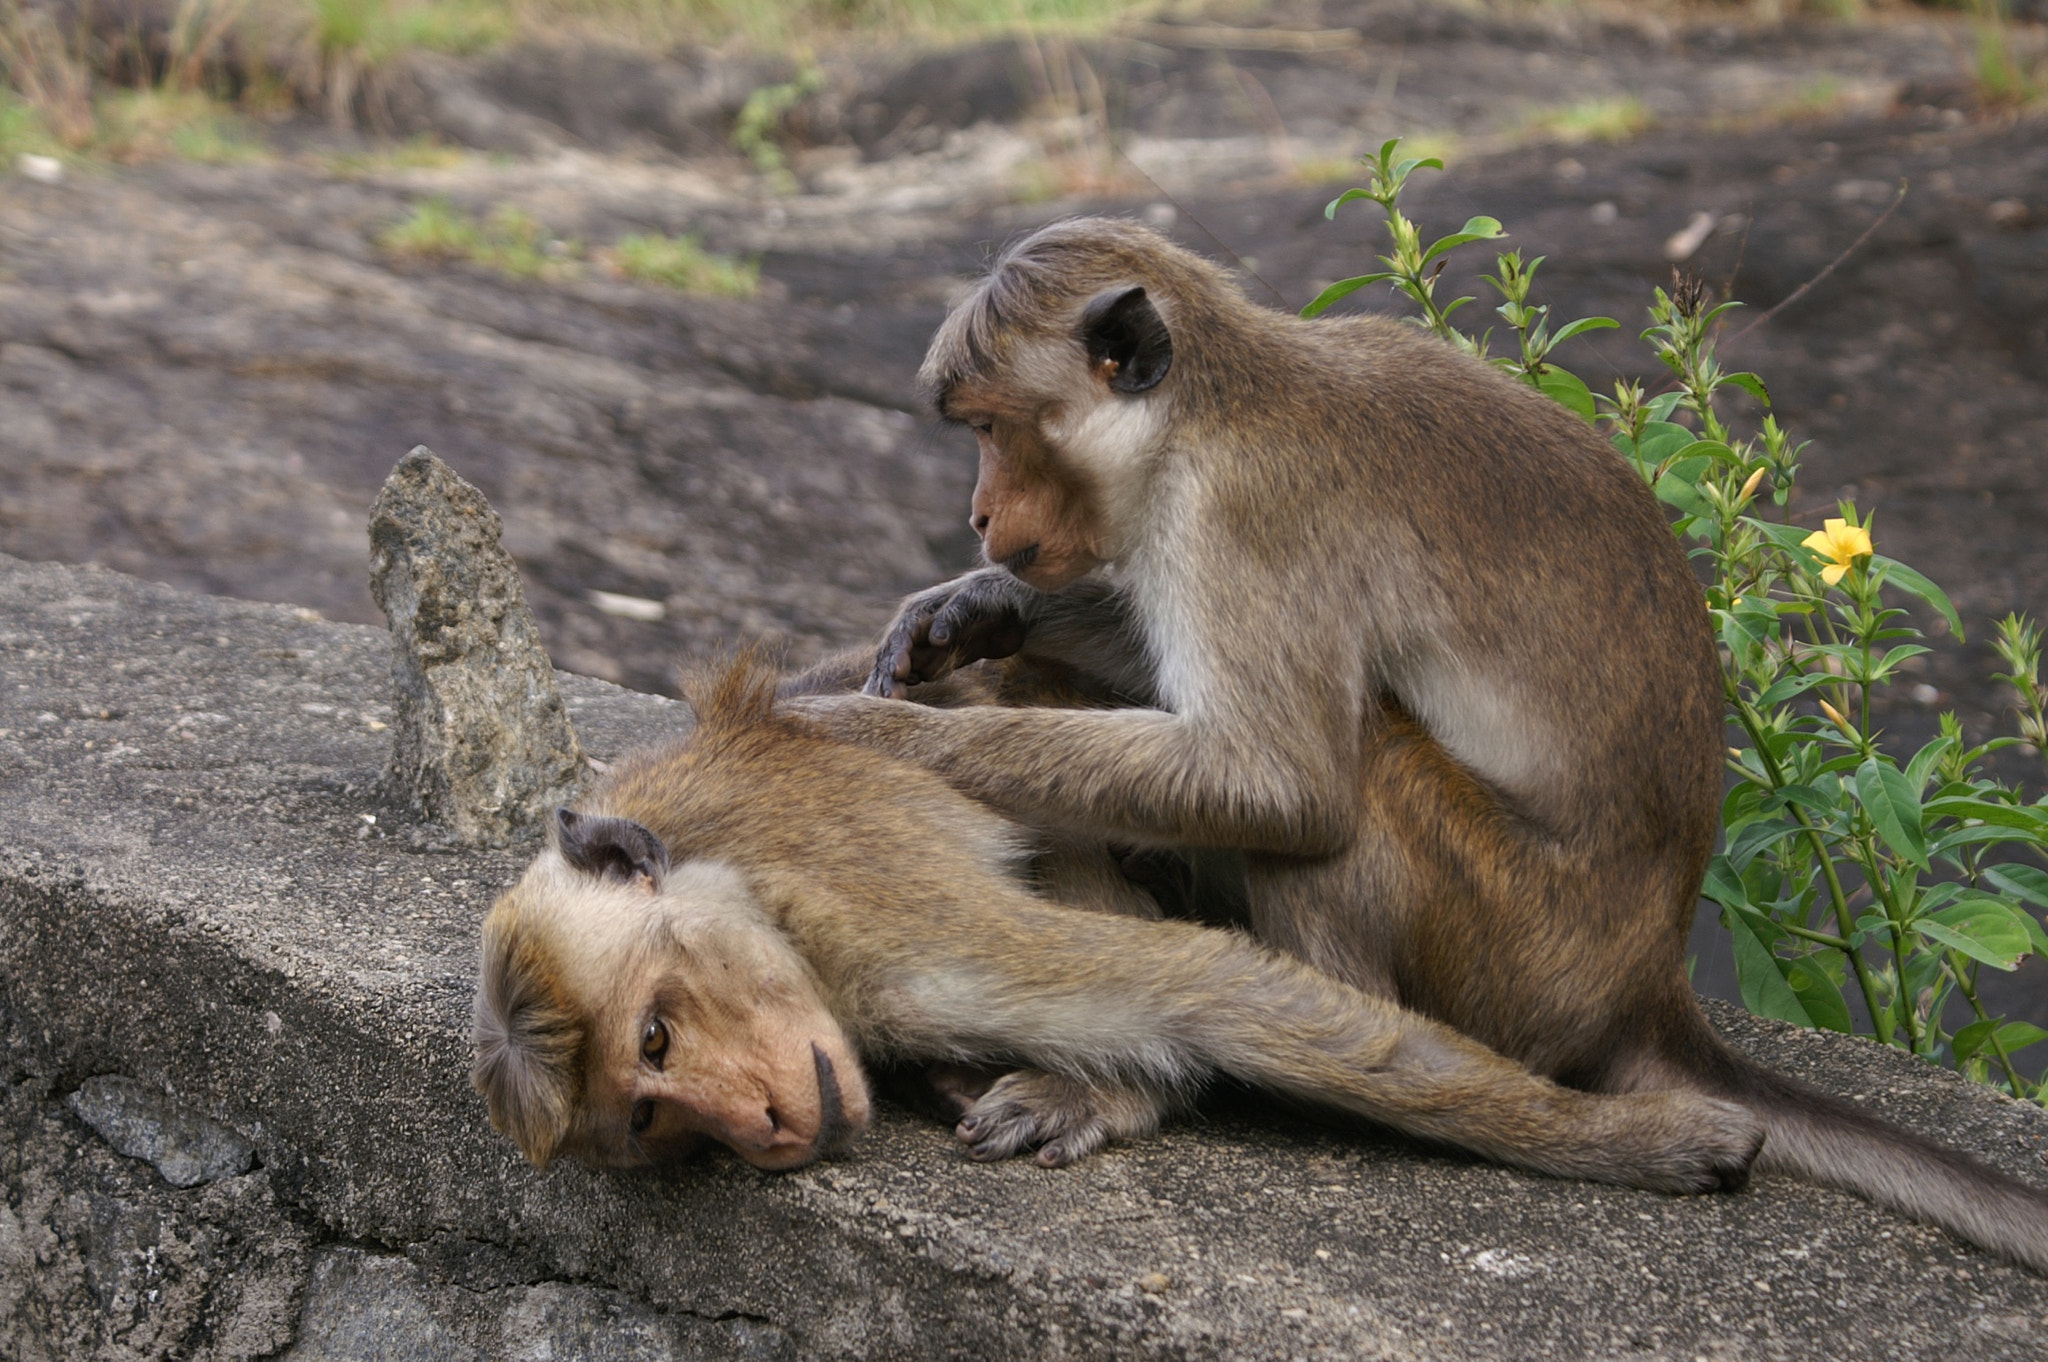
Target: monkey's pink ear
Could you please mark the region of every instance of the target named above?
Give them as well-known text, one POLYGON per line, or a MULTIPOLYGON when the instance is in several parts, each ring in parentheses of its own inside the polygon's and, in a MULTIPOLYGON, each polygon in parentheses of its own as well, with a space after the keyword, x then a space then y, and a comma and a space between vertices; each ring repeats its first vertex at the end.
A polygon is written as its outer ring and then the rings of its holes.
POLYGON ((1079 333, 1092 367, 1104 367, 1109 374, 1108 383, 1113 390, 1131 395, 1148 390, 1163 380, 1171 366, 1173 348, 1170 333, 1142 286, 1107 292, 1090 301, 1082 316, 1079 333))
POLYGON ((579 871, 626 883, 643 874, 658 884, 671 866, 668 851, 659 838, 643 825, 625 818, 581 814, 565 807, 555 810, 556 845, 567 862, 579 871))

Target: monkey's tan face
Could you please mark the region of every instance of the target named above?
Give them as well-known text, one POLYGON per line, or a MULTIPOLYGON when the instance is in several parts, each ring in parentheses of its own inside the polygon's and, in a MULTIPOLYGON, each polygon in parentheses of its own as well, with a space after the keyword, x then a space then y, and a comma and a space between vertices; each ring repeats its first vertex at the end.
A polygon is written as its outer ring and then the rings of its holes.
POLYGON ((685 1158, 707 1138, 722 1143, 759 1168, 777 1170, 798 1167, 843 1146, 869 1119, 868 1095, 860 1063, 800 958, 765 921, 737 874, 723 868, 688 862, 646 890, 657 899, 653 909, 670 922, 670 940, 621 981, 600 1024, 589 1094, 590 1123, 614 1166, 685 1158))
POLYGON ((970 416, 979 452, 979 473, 972 503, 971 524, 982 540, 985 558, 1039 590, 1055 591, 1094 570, 1113 556, 1098 509, 1101 501, 1086 478, 1064 464, 1039 434, 1034 423, 977 413, 970 416))
MULTIPOLYGON (((763 1170, 793 1169, 840 1148, 868 1123, 870 1098, 858 1056, 818 992, 808 968, 766 918, 741 874, 724 864, 694 860, 649 874, 598 874, 577 868, 550 849, 500 902, 486 927, 486 994, 494 956, 506 954, 492 937, 517 934, 525 955, 541 963, 547 1004, 584 1024, 564 1092, 571 1095, 557 1125, 558 1138, 537 1163, 558 1152, 598 1166, 628 1167, 679 1161, 714 1140, 763 1170)), ((536 1142, 483 1079, 494 1121, 536 1156, 536 1142)), ((487 1045, 480 1005, 479 1050, 487 1045)), ((503 1030, 520 1035, 516 1014, 503 1030)))

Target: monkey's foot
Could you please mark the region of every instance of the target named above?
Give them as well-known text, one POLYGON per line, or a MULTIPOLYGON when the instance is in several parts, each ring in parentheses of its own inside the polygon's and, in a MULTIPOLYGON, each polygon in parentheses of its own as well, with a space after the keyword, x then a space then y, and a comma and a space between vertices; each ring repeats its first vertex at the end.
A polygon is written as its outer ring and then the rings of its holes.
POLYGON ((969 1145, 970 1156, 979 1161, 996 1161, 1035 1147, 1037 1162, 1046 1167, 1061 1167, 1094 1153, 1110 1140, 1139 1138, 1154 1133, 1171 1102, 1163 1093, 1141 1085, 1083 1081, 1038 1070, 1020 1070, 1003 1076, 969 1109, 956 1128, 956 1136, 969 1145))
POLYGON ((1682 1193, 1740 1190, 1746 1185, 1751 1167, 1763 1143, 1764 1127, 1757 1114, 1743 1106, 1683 1090, 1631 1094, 1612 1099, 1631 1105, 1632 1137, 1623 1143, 1629 1148, 1609 1177, 1601 1178, 1655 1190, 1682 1193))

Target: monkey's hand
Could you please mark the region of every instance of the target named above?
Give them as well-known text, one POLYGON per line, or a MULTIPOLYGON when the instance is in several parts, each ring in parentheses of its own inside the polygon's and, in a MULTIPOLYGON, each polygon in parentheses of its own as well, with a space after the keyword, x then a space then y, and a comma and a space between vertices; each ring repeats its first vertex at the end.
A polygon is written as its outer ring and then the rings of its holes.
POLYGON ((939 681, 958 668, 980 660, 1012 656, 1022 648, 1027 633, 1022 597, 1027 589, 1005 570, 987 567, 907 598, 886 632, 864 690, 868 695, 903 698, 909 685, 939 681))
POLYGON ((1025 1069, 1010 1073, 997 1080, 960 1121, 955 1131, 976 1161, 996 1161, 1035 1146, 1037 1163, 1047 1167, 1063 1167, 1095 1152, 1111 1140, 1141 1138, 1156 1132, 1162 1117, 1178 1105, 1166 1091, 1138 1083, 1087 1082, 1039 1070, 1025 1069))

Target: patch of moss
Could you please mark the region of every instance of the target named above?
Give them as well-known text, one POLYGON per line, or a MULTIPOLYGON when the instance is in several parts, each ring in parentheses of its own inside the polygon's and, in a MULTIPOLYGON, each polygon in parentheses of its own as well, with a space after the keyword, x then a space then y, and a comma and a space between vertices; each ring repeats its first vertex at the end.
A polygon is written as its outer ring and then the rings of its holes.
POLYGON ((625 277, 694 294, 747 298, 758 293, 760 281, 759 261, 743 261, 707 251, 695 237, 687 234, 672 236, 646 234, 626 236, 608 252, 611 263, 625 277))

